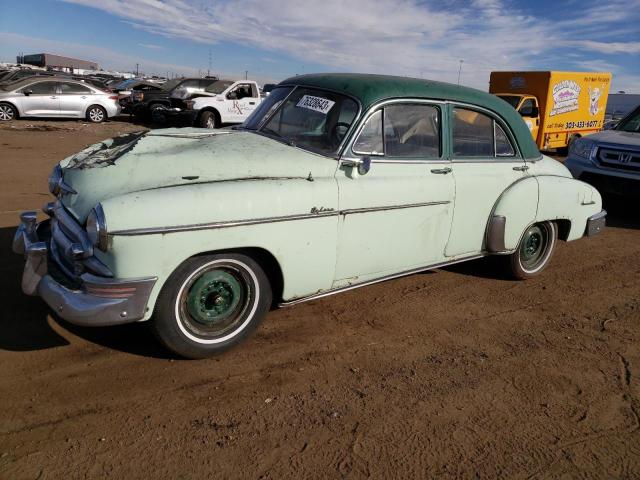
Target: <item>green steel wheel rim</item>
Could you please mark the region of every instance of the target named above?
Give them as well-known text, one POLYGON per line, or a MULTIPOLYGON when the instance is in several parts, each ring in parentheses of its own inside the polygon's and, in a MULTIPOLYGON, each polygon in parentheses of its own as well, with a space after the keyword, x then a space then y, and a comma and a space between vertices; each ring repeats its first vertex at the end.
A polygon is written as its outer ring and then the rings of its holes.
POLYGON ((234 329, 240 324, 250 302, 251 289, 242 273, 234 268, 220 265, 204 271, 192 280, 184 289, 180 302, 180 322, 189 330, 196 335, 209 338, 221 336, 234 329))
POLYGON ((542 228, 538 225, 532 225, 525 233, 522 240, 520 248, 520 261, 523 267, 528 270, 533 269, 538 266, 541 261, 544 260, 545 255, 549 242, 549 234, 546 228, 542 228))

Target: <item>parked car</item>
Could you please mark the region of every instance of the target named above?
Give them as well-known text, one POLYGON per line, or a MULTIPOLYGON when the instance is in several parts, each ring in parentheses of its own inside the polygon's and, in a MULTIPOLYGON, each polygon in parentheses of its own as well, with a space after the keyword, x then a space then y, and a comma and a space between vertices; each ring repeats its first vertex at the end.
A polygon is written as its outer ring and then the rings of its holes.
POLYGON ((150 116, 153 120, 157 115, 154 111, 165 109, 171 107, 171 102, 172 94, 179 94, 181 98, 185 99, 195 92, 203 92, 205 88, 215 82, 218 78, 181 78, 167 81, 160 86, 161 90, 134 90, 131 96, 131 104, 130 106, 132 113, 138 116, 150 116))
POLYGON ((264 84, 261 90, 261 95, 264 97, 268 96, 271 92, 276 86, 276 84, 264 84))
POLYGON ((617 123, 614 128, 597 133, 575 141, 572 145, 565 164, 575 178, 582 180, 595 186, 604 193, 612 195, 640 197, 640 105, 617 123))
POLYGON ((173 120, 177 119, 202 128, 219 128, 224 125, 230 125, 243 123, 257 107, 262 100, 257 82, 247 80, 234 81, 230 80, 218 80, 210 85, 202 92, 194 93, 189 100, 182 100, 178 98, 172 98, 172 107, 162 112, 168 118, 173 120))
POLYGON ((19 81, 28 77, 45 76, 51 77, 56 75, 56 73, 41 70, 21 69, 17 69, 4 73, 0 79, 0 85, 2 85, 19 81))
POLYGON ((48 181, 54 200, 43 208, 50 219, 36 225, 36 211, 24 212, 12 248, 27 257, 21 288, 28 294, 41 296, 61 317, 75 324, 100 326, 150 320, 160 340, 175 353, 192 358, 207 357, 240 342, 264 318, 272 304, 291 305, 416 272, 491 255, 502 255, 515 278, 524 279, 538 275, 549 263, 558 239, 568 241, 596 234, 604 227, 605 215, 597 189, 574 179, 561 163, 540 154, 525 123, 511 106, 496 97, 470 88, 417 79, 359 74, 325 74, 293 77, 280 83, 242 126, 224 130, 166 129, 127 135, 101 142, 61 161, 48 181))
POLYGON ((111 87, 113 92, 118 94, 118 100, 124 113, 129 113, 131 110, 132 101, 131 96, 134 91, 142 92, 142 94, 150 92, 162 92, 161 86, 157 84, 143 80, 137 79, 127 79, 111 87))
POLYGON ((85 118, 92 123, 99 123, 120 114, 120 106, 117 101, 117 96, 100 90, 89 84, 64 78, 54 77, 31 77, 24 80, 5 85, 0 87, 0 121, 6 121, 18 118, 33 117, 50 117, 85 118))

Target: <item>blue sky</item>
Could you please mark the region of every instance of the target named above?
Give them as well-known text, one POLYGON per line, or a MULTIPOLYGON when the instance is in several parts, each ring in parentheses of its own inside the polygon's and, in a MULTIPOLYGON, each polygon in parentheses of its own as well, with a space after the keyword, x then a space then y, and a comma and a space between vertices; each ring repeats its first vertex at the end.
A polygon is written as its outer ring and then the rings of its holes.
POLYGON ((414 76, 455 82, 462 61, 461 84, 487 89, 490 70, 548 70, 609 71, 614 73, 613 90, 640 93, 640 0, 568 0, 563 2, 512 0, 327 0, 313 2, 272 0, 26 0, 18 1, 0 0, 0 61, 14 61, 16 53, 56 53, 97 61, 105 69, 133 70, 138 62, 142 72, 162 74, 169 72, 192 75, 208 70, 210 51, 212 72, 228 77, 249 75, 260 81, 276 81, 295 74, 323 71, 355 71, 414 76))

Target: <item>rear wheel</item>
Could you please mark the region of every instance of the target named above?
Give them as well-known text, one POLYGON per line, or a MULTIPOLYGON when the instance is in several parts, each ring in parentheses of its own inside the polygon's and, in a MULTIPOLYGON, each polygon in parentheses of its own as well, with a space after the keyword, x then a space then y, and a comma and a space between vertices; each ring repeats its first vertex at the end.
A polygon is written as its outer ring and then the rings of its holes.
POLYGON ((106 110, 102 107, 98 105, 91 105, 87 110, 86 117, 89 122, 96 123, 100 123, 106 121, 107 117, 106 110))
POLYGON ((0 103, 0 121, 8 121, 13 120, 17 118, 17 112, 15 108, 11 104, 5 103, 0 103))
POLYGON ((541 273, 548 264, 554 251, 557 239, 557 228, 554 222, 542 222, 530 226, 524 233, 521 239, 517 249, 509 258, 510 269, 513 276, 518 279, 528 279, 541 273))
POLYGON ((158 298, 155 317, 152 324, 155 333, 162 343, 173 352, 187 358, 204 358, 221 352, 237 344, 256 328, 270 308, 272 296, 270 284, 262 268, 251 258, 243 254, 226 253, 191 258, 180 265, 167 281, 158 298))

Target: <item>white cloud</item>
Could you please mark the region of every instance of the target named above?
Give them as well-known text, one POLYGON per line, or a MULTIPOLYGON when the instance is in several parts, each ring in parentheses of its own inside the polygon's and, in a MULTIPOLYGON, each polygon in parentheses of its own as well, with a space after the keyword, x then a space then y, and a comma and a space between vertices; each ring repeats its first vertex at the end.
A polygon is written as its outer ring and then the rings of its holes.
MULTIPOLYGON (((331 70, 372 72, 416 76, 455 82, 463 58, 462 83, 483 89, 487 88, 489 72, 493 70, 552 69, 569 63, 566 54, 584 53, 637 55, 640 51, 637 35, 627 34, 633 41, 621 41, 621 26, 632 29, 640 22, 640 0, 580 1, 573 10, 553 18, 545 19, 526 14, 516 8, 512 0, 480 0, 439 2, 435 0, 325 0, 321 2, 296 2, 278 0, 65 0, 74 3, 103 10, 142 30, 167 37, 186 39, 208 45, 223 42, 237 43, 267 52, 266 58, 277 59, 277 54, 304 63, 325 65, 331 70)), ((625 74, 624 66, 614 63, 615 73, 625 74)), ((127 60, 132 64, 138 61, 129 56, 127 60)))

